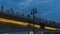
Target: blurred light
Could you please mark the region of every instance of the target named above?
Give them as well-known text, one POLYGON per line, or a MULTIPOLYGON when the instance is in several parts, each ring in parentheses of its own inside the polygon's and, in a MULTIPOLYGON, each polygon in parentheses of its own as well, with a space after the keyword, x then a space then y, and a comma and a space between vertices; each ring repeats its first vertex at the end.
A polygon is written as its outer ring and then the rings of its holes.
MULTIPOLYGON (((0 22, 11 23, 12 24, 16 24, 21 25, 27 27, 28 25, 28 23, 24 22, 17 21, 13 20, 6 19, 4 18, 0 18, 0 22)), ((34 26, 36 28, 40 28, 40 26, 36 24, 34 26)), ((33 24, 29 24, 32 26, 30 27, 33 27, 33 24)))
POLYGON ((40 25, 38 25, 34 24, 34 27, 39 28, 40 28, 40 25))
POLYGON ((32 32, 31 30, 29 34, 34 34, 33 30, 32 32))
MULTIPOLYGON (((27 27, 29 27, 28 24, 31 25, 32 28, 33 26, 33 24, 29 24, 30 23, 23 22, 12 20, 7 19, 3 18, 0 18, 0 22, 8 23, 15 24, 21 25, 27 27)), ((52 30, 60 30, 60 29, 49 27, 45 26, 45 29, 52 30)), ((40 27, 41 29, 40 25, 34 24, 34 27, 39 29, 40 27)))
POLYGON ((45 29, 52 30, 57 30, 57 28, 47 27, 46 25, 45 29))
POLYGON ((9 23, 16 24, 24 26, 27 26, 28 24, 28 23, 16 21, 7 19, 1 18, 0 17, 0 22, 4 22, 9 23))
POLYGON ((34 24, 35 25, 31 24, 28 24, 31 26, 39 29, 40 27, 40 25, 34 24))

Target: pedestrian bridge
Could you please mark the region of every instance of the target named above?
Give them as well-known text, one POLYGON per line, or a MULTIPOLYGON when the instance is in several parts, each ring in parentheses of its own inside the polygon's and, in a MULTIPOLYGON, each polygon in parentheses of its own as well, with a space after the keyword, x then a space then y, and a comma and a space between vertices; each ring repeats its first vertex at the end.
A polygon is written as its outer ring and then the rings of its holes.
MULTIPOLYGON (((41 24, 37 23, 38 22, 33 23, 32 21, 28 19, 26 19, 22 17, 18 17, 7 14, 4 14, 0 13, 0 32, 13 32, 26 31, 32 31, 33 29, 33 25, 34 23, 34 29, 37 31, 41 30, 41 24)), ((44 30, 60 30, 60 27, 48 25, 45 25, 44 29, 45 28, 44 30)))

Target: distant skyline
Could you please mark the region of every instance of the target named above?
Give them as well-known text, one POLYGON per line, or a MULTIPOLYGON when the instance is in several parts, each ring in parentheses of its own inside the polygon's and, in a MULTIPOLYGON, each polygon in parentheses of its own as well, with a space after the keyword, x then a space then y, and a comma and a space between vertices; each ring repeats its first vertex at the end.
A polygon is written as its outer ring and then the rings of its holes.
POLYGON ((37 8, 38 14, 37 12, 37 17, 40 18, 44 18, 44 19, 53 21, 60 22, 60 0, 0 0, 0 6, 4 5, 4 8, 7 9, 13 8, 13 9, 16 13, 18 10, 18 12, 26 14, 26 15, 30 13, 31 9, 36 8, 37 8))

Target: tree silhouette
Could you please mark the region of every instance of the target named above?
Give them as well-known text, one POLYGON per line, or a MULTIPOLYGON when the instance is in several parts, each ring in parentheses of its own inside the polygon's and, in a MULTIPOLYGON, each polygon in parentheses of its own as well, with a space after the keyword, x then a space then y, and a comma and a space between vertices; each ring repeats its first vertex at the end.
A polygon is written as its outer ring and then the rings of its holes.
POLYGON ((52 24, 56 24, 55 20, 54 22, 53 20, 52 24))
MULTIPOLYGON (((30 17, 29 13, 27 16, 28 21, 27 19, 27 23, 29 21, 30 17)), ((31 25, 28 23, 28 28, 31 28, 31 25)))
POLYGON ((31 11, 31 15, 33 16, 33 22, 35 18, 35 14, 37 13, 37 8, 33 8, 31 11))
POLYGON ((11 8, 9 12, 12 16, 14 13, 13 9, 11 8))
POLYGON ((49 21, 49 24, 56 24, 56 22, 54 21, 49 21))
POLYGON ((16 12, 16 16, 19 16, 19 12, 16 12))
POLYGON ((9 14, 9 10, 6 10, 6 13, 9 14))
POLYGON ((24 17, 25 15, 23 12, 22 16, 24 17))
POLYGON ((3 8, 5 7, 1 6, 1 12, 3 12, 3 8))
POLYGON ((57 24, 55 23, 57 22, 53 21, 49 24, 52 24, 53 26, 57 24))
MULTIPOLYGON (((32 17, 33 19, 33 24, 35 20, 35 14, 37 14, 37 8, 33 8, 31 11, 31 15, 34 17, 32 17)), ((32 30, 33 28, 33 31, 35 31, 34 28, 34 23, 32 26, 33 26, 32 30)))
POLYGON ((31 19, 30 15, 28 13, 27 18, 30 19, 31 19))

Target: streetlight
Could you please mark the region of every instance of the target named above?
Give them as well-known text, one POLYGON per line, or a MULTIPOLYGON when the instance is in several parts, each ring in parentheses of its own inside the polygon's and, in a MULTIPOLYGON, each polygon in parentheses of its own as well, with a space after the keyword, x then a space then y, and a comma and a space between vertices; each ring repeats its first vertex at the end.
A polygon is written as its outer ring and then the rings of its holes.
MULTIPOLYGON (((35 8, 34 7, 31 11, 31 14, 33 17, 32 16, 33 20, 33 24, 35 20, 35 14, 37 13, 37 9, 35 8)), ((33 25, 33 31, 36 31, 34 29, 34 23, 33 25)), ((34 33, 35 32, 33 32, 33 33, 34 33)))

